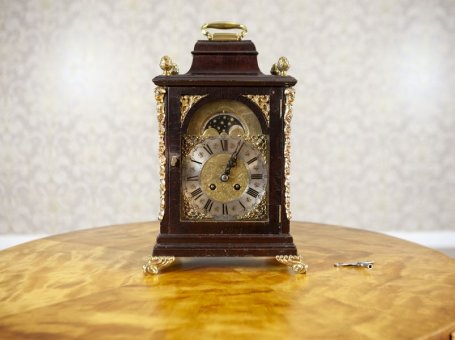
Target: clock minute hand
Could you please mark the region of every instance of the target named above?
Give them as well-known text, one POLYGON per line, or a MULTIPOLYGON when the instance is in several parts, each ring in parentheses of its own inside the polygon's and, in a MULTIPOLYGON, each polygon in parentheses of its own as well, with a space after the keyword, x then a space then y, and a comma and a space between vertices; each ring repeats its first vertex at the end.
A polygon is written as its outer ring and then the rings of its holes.
POLYGON ((232 167, 236 166, 236 153, 234 152, 229 159, 224 171, 220 177, 221 181, 226 182, 229 178, 230 171, 232 167))
POLYGON ((242 141, 240 141, 236 148, 229 159, 224 171, 220 178, 222 180, 220 181, 226 182, 229 178, 229 176, 231 168, 236 166, 236 163, 237 157, 243 145, 242 141))

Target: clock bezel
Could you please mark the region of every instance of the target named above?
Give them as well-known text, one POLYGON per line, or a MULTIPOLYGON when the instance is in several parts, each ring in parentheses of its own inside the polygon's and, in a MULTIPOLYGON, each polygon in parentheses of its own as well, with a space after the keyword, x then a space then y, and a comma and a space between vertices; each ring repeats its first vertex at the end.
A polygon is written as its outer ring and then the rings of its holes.
MULTIPOLYGON (((188 220, 207 221, 214 223, 228 221, 243 222, 245 223, 253 221, 267 221, 268 217, 269 185, 268 186, 269 179, 268 175, 269 171, 269 140, 267 135, 260 135, 239 137, 239 136, 232 137, 228 136, 224 137, 216 136, 187 136, 183 135, 182 157, 182 181, 181 194, 183 202, 181 206, 181 220, 188 221, 188 220), (260 156, 260 163, 265 171, 264 176, 265 184, 263 193, 257 201, 256 199, 256 204, 242 214, 240 214, 238 219, 232 218, 228 218, 224 220, 221 218, 208 218, 205 213, 200 207, 194 207, 194 202, 192 201, 187 189, 185 179, 188 163, 192 150, 198 145, 202 144, 211 139, 218 139, 220 138, 243 140, 252 149, 257 151, 260 156), (190 140, 191 147, 188 151, 186 144, 190 140)), ((239 197, 246 193, 246 187, 239 192, 239 197)), ((205 195, 210 197, 210 194, 202 189, 205 195)), ((226 154, 226 152, 215 153, 218 154, 226 154)), ((202 188, 202 183, 199 182, 199 187, 202 188)), ((245 170, 249 171, 246 165, 245 170)), ((249 175, 248 179, 253 180, 249 175)), ((211 160, 208 157, 207 161, 211 160)), ((224 203, 230 203, 227 201, 224 203)))

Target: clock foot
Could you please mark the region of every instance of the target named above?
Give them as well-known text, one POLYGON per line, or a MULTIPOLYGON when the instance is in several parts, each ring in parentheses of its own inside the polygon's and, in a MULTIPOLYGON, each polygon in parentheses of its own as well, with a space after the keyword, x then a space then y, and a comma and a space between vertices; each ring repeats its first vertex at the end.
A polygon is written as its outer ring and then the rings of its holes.
POLYGON ((309 266, 302 262, 301 256, 299 255, 278 255, 275 257, 277 261, 290 267, 291 267, 292 271, 298 274, 305 274, 309 266))
POLYGON ((147 259, 147 263, 143 265, 143 270, 144 274, 158 274, 160 270, 161 269, 170 265, 175 261, 175 257, 173 256, 152 256, 147 259))

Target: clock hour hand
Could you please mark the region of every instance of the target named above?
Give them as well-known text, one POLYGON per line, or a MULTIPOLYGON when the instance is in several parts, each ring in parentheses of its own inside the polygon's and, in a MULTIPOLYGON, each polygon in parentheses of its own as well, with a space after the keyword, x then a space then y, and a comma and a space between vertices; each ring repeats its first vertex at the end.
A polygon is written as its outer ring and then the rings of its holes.
POLYGON ((243 142, 241 141, 239 141, 239 143, 229 159, 224 171, 220 178, 221 181, 226 182, 228 181, 231 168, 236 166, 237 161, 237 157, 240 151, 243 146, 243 142))

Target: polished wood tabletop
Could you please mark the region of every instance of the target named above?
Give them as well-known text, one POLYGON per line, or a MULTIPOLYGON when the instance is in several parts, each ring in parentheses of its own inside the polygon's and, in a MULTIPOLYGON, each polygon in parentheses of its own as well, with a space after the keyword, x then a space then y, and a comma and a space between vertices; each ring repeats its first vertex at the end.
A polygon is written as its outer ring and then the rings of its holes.
POLYGON ((269 258, 181 258, 158 275, 144 276, 142 272, 145 257, 150 254, 158 229, 158 223, 151 222, 90 229, 58 235, 9 248, 0 252, 0 338, 64 339, 69 338, 104 339, 203 339, 207 338, 226 339, 305 339, 334 338, 357 339, 362 338, 395 339, 422 338, 449 339, 455 328, 455 261, 438 252, 409 242, 368 231, 317 224, 295 222, 290 226, 295 242, 304 260, 309 266, 307 274, 295 274, 285 266, 269 258), (373 269, 334 267, 336 261, 375 260, 373 269))

